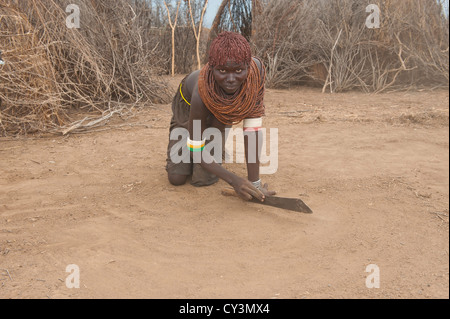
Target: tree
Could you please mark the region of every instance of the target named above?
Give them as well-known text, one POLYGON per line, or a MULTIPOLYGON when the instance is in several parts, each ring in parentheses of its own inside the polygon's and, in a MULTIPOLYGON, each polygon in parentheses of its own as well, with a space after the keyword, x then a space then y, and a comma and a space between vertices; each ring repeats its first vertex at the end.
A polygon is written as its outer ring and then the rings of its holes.
POLYGON ((209 0, 206 0, 203 7, 198 28, 198 32, 196 29, 193 13, 192 11, 191 0, 188 0, 189 10, 190 15, 193 29, 195 38, 196 38, 196 51, 197 57, 198 69, 202 68, 201 67, 201 62, 199 49, 200 45, 201 34, 204 16, 208 3, 209 0))
POLYGON ((252 15, 261 12, 262 8, 260 0, 222 0, 221 4, 218 10, 212 25, 207 44, 208 49, 212 41, 221 31, 231 31, 240 33, 250 41, 252 34, 252 23, 253 19, 252 15))
POLYGON ((228 5, 230 0, 223 0, 218 10, 214 20, 210 31, 209 38, 208 42, 211 42, 212 39, 218 35, 218 29, 222 19, 225 9, 228 5))
POLYGON ((252 23, 251 27, 252 31, 251 36, 254 36, 256 32, 256 26, 255 28, 256 23, 255 23, 257 19, 261 13, 262 9, 262 6, 260 0, 252 0, 252 10, 251 15, 252 19, 252 23))
POLYGON ((172 24, 172 21, 169 8, 165 0, 164 0, 164 4, 166 8, 168 16, 169 22, 169 24, 172 30, 172 78, 175 74, 175 30, 177 25, 179 9, 180 8, 181 0, 178 1, 174 22, 172 24))

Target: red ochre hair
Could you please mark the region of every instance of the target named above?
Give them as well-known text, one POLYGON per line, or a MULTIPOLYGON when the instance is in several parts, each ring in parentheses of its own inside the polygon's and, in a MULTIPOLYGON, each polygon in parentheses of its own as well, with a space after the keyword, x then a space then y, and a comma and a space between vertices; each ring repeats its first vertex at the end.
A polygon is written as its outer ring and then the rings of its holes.
POLYGON ((232 61, 238 64, 243 63, 248 66, 251 62, 252 57, 251 50, 250 46, 248 42, 242 35, 233 32, 225 31, 218 35, 218 36, 212 43, 210 47, 209 56, 209 63, 210 67, 225 65, 228 61, 232 61))

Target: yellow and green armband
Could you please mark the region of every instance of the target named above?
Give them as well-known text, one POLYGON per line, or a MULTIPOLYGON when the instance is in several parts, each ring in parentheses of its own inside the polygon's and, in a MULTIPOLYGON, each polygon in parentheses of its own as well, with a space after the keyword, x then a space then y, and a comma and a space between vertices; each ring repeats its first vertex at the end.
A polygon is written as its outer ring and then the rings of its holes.
POLYGON ((206 140, 198 141, 194 141, 189 138, 187 140, 187 145, 188 149, 192 152, 200 152, 204 150, 206 144, 206 140))

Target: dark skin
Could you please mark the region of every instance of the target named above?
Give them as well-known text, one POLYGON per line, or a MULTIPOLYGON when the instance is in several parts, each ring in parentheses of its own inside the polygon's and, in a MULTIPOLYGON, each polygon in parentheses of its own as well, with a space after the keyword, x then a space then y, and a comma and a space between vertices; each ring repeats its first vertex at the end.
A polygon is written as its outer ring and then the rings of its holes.
MULTIPOLYGON (((250 201, 253 197, 263 202, 265 197, 275 195, 275 191, 269 191, 266 183, 262 190, 258 190, 251 182, 259 180, 259 170, 260 164, 259 160, 260 146, 258 142, 255 149, 250 149, 248 141, 251 138, 255 138, 246 134, 262 134, 259 132, 251 132, 245 134, 245 151, 247 162, 248 179, 242 178, 227 170, 217 163, 210 160, 202 161, 201 165, 204 169, 225 181, 233 187, 240 198, 250 201), (248 159, 251 155, 256 160, 249 163, 248 159)), ((207 118, 211 117, 210 127, 214 127, 218 129, 222 132, 228 127, 216 119, 207 108, 201 99, 198 90, 198 79, 200 71, 195 71, 186 78, 186 84, 187 88, 192 94, 190 115, 189 122, 189 131, 191 138, 193 135, 193 120, 200 120, 202 125, 201 129, 202 133, 207 127, 207 118)), ((230 61, 226 65, 220 66, 213 67, 213 75, 217 83, 226 94, 232 95, 238 91, 248 75, 248 66, 242 63, 237 63, 230 61)), ((169 175, 170 182, 175 185, 183 185, 186 181, 188 176, 180 175, 169 175)), ((260 61, 254 60, 261 70, 260 61)), ((260 140, 256 136, 256 141, 260 140)), ((209 156, 209 154, 204 154, 204 156, 209 156)))

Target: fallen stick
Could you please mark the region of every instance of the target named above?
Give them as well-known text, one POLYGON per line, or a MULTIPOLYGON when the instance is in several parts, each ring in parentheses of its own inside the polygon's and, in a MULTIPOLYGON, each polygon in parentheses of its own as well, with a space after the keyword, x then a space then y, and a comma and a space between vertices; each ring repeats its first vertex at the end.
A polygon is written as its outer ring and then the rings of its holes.
POLYGON ((10 280, 12 281, 12 277, 11 276, 8 269, 0 269, 6 272, 10 280))

